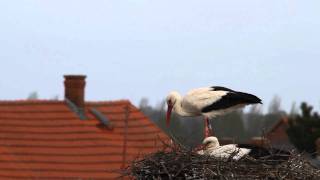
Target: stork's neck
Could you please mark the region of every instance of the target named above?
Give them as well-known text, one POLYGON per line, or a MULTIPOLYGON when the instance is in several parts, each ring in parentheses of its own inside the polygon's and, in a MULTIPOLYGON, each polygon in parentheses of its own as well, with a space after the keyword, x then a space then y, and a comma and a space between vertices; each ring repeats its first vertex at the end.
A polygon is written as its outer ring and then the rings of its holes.
POLYGON ((180 94, 176 94, 175 97, 176 101, 173 108, 174 108, 174 112, 175 112, 181 116, 193 116, 195 115, 191 113, 186 111, 183 107, 182 104, 182 96, 180 94))
POLYGON ((220 146, 216 144, 210 143, 212 144, 207 145, 204 150, 205 155, 206 154, 209 154, 214 150, 219 148, 220 146))
POLYGON ((216 149, 220 147, 219 142, 218 144, 214 143, 210 143, 207 147, 209 149, 216 149))

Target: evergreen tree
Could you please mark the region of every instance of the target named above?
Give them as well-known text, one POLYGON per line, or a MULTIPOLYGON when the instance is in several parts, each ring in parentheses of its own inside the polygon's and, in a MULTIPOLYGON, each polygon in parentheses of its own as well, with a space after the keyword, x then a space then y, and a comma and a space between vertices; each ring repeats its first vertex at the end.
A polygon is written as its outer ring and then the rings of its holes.
POLYGON ((38 94, 35 90, 34 92, 32 92, 28 95, 27 99, 30 100, 34 100, 38 99, 38 94))
POLYGON ((281 110, 281 98, 279 96, 275 95, 271 101, 268 108, 268 113, 271 114, 276 114, 280 112, 281 110))
POLYGON ((315 140, 320 137, 320 118, 317 112, 312 113, 312 111, 313 107, 308 105, 307 103, 302 103, 300 107, 301 109, 301 114, 296 115, 289 118, 289 128, 287 129, 287 133, 291 142, 293 143, 298 150, 307 152, 311 153, 315 152, 315 140))

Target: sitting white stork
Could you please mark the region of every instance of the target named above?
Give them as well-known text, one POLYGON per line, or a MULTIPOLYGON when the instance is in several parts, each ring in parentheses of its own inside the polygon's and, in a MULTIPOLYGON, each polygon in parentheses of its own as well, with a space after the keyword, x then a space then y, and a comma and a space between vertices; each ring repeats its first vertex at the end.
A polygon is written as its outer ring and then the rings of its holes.
POLYGON ((166 121, 168 127, 170 122, 170 118, 172 110, 181 116, 198 116, 203 115, 205 118, 205 123, 206 133, 205 137, 208 137, 210 133, 207 131, 211 131, 211 127, 209 123, 209 119, 226 113, 245 106, 245 105, 261 103, 261 99, 260 99, 254 95, 242 92, 235 91, 224 87, 216 86, 211 87, 194 89, 189 92, 183 98, 177 91, 170 92, 166 99, 168 107, 166 121), (209 130, 207 129, 209 124, 209 130))
POLYGON ((211 136, 204 139, 203 143, 204 147, 204 149, 200 151, 198 151, 198 154, 204 155, 208 155, 212 156, 216 158, 225 159, 229 159, 231 156, 233 160, 238 160, 245 156, 249 154, 251 150, 246 148, 242 148, 236 147, 238 146, 234 144, 224 145, 225 146, 220 146, 218 139, 215 137, 211 136))
POLYGON ((269 149, 262 147, 257 146, 248 144, 231 144, 220 146, 219 142, 217 138, 213 136, 209 137, 208 137, 203 140, 203 146, 204 146, 203 150, 198 151, 197 153, 201 155, 208 155, 213 157, 227 160, 231 157, 232 159, 237 161, 247 155, 256 159, 263 158, 269 160, 274 160, 274 163, 277 163, 277 161, 282 162, 280 161, 288 160, 290 156, 290 153, 286 151, 277 149, 275 148, 269 148, 269 149))

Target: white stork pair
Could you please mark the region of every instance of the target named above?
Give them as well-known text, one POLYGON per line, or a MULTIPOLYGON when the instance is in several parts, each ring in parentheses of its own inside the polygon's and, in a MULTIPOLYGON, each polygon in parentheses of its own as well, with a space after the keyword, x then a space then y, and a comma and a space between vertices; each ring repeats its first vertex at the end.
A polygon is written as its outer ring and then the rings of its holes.
POLYGON ((176 112, 179 116, 199 116, 201 115, 205 117, 205 137, 209 137, 212 133, 212 129, 210 124, 209 119, 232 111, 238 108, 241 108, 247 105, 261 103, 261 99, 260 99, 254 95, 242 92, 235 91, 224 87, 218 86, 212 86, 214 87, 202 88, 195 89, 188 92, 183 98, 177 91, 170 92, 166 99, 168 107, 166 121, 169 127, 171 113, 172 111, 176 112))

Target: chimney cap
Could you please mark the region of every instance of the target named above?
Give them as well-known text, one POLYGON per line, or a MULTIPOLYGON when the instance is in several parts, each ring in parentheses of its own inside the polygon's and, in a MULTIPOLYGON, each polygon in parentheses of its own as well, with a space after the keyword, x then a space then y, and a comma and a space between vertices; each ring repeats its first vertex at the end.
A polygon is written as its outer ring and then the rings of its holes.
POLYGON ((67 79, 85 79, 86 77, 86 75, 64 75, 64 78, 67 79))

